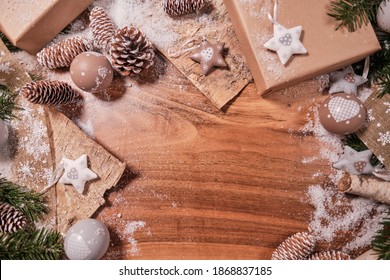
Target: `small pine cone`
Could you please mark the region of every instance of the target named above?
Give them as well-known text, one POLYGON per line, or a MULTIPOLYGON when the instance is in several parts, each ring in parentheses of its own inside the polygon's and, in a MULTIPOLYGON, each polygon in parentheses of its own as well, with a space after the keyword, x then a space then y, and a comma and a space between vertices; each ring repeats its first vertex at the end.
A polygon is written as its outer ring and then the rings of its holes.
POLYGON ((40 64, 49 68, 50 69, 65 67, 69 67, 76 56, 83 52, 94 50, 92 44, 88 40, 78 37, 67 39, 60 42, 44 48, 37 55, 37 59, 40 64))
POLYGON ((31 102, 37 104, 56 105, 68 103, 73 101, 77 99, 79 95, 70 85, 64 82, 56 81, 39 81, 25 84, 21 90, 21 94, 27 99, 31 102))
POLYGON ((14 207, 6 203, 0 203, 0 233, 13 233, 27 226, 27 220, 23 213, 18 210, 14 207))
POLYGON ((171 16, 176 17, 174 16, 179 16, 198 11, 203 8, 206 2, 206 0, 163 0, 163 7, 166 13, 167 13, 171 16))
POLYGON ((325 251, 323 252, 315 253, 309 257, 309 260, 349 260, 351 259, 349 255, 345 253, 338 251, 325 251))
POLYGON ((91 12, 89 17, 90 21, 90 27, 92 31, 95 46, 96 46, 105 50, 109 50, 111 39, 114 34, 116 29, 114 24, 110 17, 106 13, 102 7, 94 7, 91 12))
POLYGON ((135 76, 145 69, 147 69, 153 65, 155 54, 151 42, 146 38, 142 32, 133 26, 129 27, 125 27, 117 30, 111 43, 111 58, 113 67, 123 76, 135 76))
POLYGON ((315 245, 315 240, 314 236, 310 233, 306 232, 300 232, 293 235, 288 238, 278 246, 272 255, 272 260, 302 260, 307 259, 308 256, 313 253, 315 245))

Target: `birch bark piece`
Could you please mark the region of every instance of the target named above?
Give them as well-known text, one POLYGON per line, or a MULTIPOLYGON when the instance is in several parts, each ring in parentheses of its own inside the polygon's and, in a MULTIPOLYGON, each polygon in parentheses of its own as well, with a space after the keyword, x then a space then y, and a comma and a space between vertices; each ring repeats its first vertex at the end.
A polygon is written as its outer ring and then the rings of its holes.
POLYGON ((378 179, 374 177, 364 176, 359 176, 347 173, 345 173, 342 178, 338 185, 339 191, 346 193, 354 194, 375 200, 379 202, 385 203, 390 205, 390 182, 378 179))
POLYGON ((378 253, 376 252, 372 249, 369 250, 365 252, 361 255, 356 258, 355 260, 378 260, 378 253))
POLYGON ((182 39, 175 45, 179 46, 184 44, 183 43, 193 38, 198 38, 193 45, 200 44, 203 34, 212 44, 225 43, 225 48, 227 51, 225 59, 228 65, 229 69, 216 69, 207 76, 203 75, 202 70, 199 64, 191 60, 188 56, 192 52, 186 52, 176 57, 169 56, 168 50, 159 49, 167 59, 173 63, 178 69, 182 73, 218 108, 220 109, 238 94, 252 79, 249 69, 243 61, 242 52, 226 10, 223 0, 215 0, 211 16, 215 19, 215 23, 211 25, 194 21, 184 26, 180 26, 180 30, 175 30, 180 33, 182 39))

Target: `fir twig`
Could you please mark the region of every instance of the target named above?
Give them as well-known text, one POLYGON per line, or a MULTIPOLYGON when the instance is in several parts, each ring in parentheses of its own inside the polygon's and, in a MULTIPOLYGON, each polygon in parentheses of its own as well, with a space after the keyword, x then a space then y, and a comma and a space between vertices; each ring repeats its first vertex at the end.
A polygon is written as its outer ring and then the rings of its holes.
POLYGON ((20 49, 12 44, 5 35, 1 32, 0 33, 0 38, 4 43, 10 52, 15 52, 20 51, 20 49))
POLYGON ((16 105, 16 94, 11 92, 4 86, 0 85, 0 119, 4 121, 10 120, 16 117, 13 113, 14 110, 17 110, 22 109, 16 105))
MULTIPOLYGON (((354 133, 346 136, 343 140, 344 145, 348 146, 359 152, 361 151, 368 150, 367 146, 363 143, 361 139, 354 133)), ((375 155, 372 155, 371 159, 370 161, 373 166, 379 165, 381 163, 375 155)))
POLYGON ((378 254, 378 258, 381 259, 386 260, 390 260, 390 211, 389 211, 384 219, 381 223, 384 227, 382 229, 378 231, 372 242, 372 247, 378 254))
POLYGON ((42 218, 44 214, 48 213, 49 209, 47 205, 44 204, 43 199, 43 195, 27 189, 26 188, 12 182, 8 181, 4 178, 0 178, 0 201, 5 202, 13 206, 24 214, 30 221, 35 222, 42 218))
POLYGON ((0 259, 5 260, 56 260, 60 259, 63 252, 62 238, 59 232, 42 228, 43 229, 30 230, 22 230, 9 235, 10 234, 4 234, 0 236, 0 259))
POLYGON ((330 5, 330 10, 328 15, 340 22, 337 28, 338 29, 341 27, 347 27, 348 31, 352 32, 362 27, 363 24, 367 25, 370 22, 376 22, 376 14, 380 4, 383 0, 333 0, 330 5))

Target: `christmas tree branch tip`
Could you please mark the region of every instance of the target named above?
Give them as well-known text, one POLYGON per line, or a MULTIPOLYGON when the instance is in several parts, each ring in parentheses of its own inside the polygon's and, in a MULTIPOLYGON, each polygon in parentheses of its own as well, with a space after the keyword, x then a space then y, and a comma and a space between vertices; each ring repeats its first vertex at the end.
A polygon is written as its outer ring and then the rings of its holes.
POLYGON ((14 110, 20 110, 21 108, 17 106, 16 101, 16 94, 15 94, 11 92, 5 87, 1 85, 0 86, 0 119, 4 121, 8 121, 14 118, 16 118, 14 114, 13 113, 14 110))
POLYGON ((382 229, 378 231, 372 242, 372 247, 374 251, 378 253, 378 259, 386 260, 390 260, 390 209, 387 213, 387 217, 385 217, 381 223, 383 225, 382 229))

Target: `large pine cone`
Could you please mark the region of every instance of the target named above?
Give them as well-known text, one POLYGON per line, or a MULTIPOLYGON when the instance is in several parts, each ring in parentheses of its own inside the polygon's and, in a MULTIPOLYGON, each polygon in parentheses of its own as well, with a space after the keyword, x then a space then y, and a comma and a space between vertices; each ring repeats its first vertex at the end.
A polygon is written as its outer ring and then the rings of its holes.
POLYGON ((27 226, 28 222, 26 218, 23 213, 18 210, 14 207, 6 203, 0 203, 0 233, 13 233, 27 226))
POLYGON ((118 29, 113 37, 111 44, 111 58, 113 67, 123 76, 134 76, 140 73, 142 70, 147 69, 153 65, 155 55, 153 47, 150 41, 146 38, 142 32, 133 26, 118 29))
POLYGON ((43 104, 55 106, 56 105, 68 103, 74 101, 79 98, 79 94, 68 84, 64 82, 56 81, 39 81, 25 84, 21 90, 21 94, 28 100, 33 103, 38 104, 43 104))
POLYGON ((351 259, 349 255, 345 253, 338 251, 325 251, 323 252, 315 253, 309 257, 309 260, 349 260, 351 259))
POLYGON ((302 260, 307 259, 308 256, 313 253, 315 245, 315 240, 314 236, 310 233, 306 232, 300 232, 293 235, 288 238, 278 246, 272 255, 272 260, 302 260))
POLYGON ((163 0, 163 5, 164 9, 169 15, 174 17, 198 11, 205 5, 206 1, 207 0, 163 0))
POLYGON ((109 50, 111 39, 115 32, 116 28, 113 22, 102 7, 94 7, 90 14, 90 23, 89 25, 92 31, 95 46, 103 49, 107 51, 109 50))
POLYGON ((37 59, 40 64, 49 68, 50 69, 65 67, 69 67, 76 56, 83 52, 89 51, 93 50, 93 45, 88 40, 78 37, 67 39, 60 42, 44 48, 37 55, 37 59))

